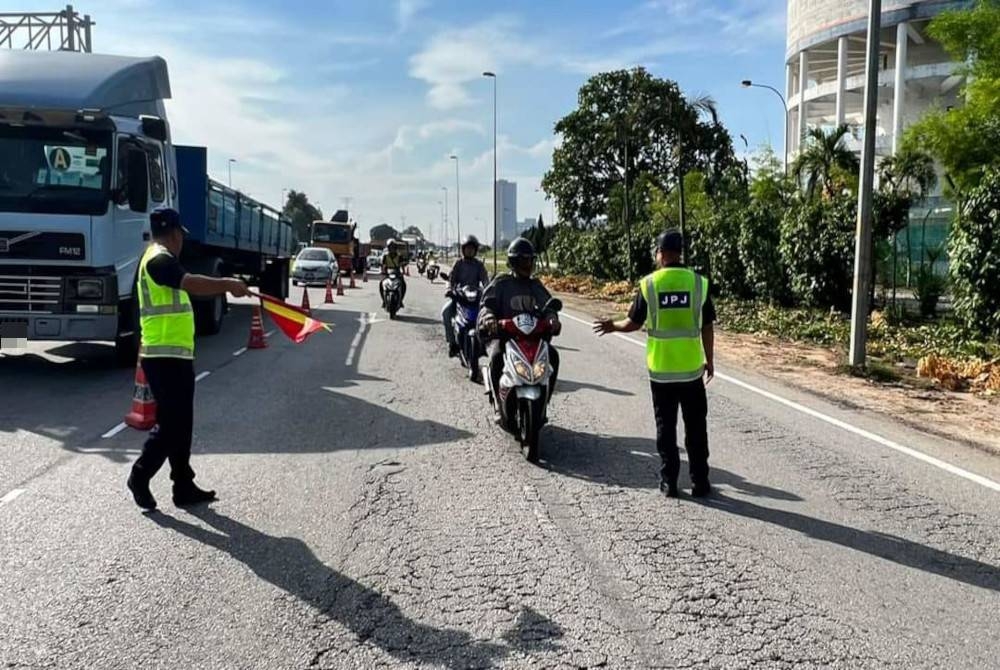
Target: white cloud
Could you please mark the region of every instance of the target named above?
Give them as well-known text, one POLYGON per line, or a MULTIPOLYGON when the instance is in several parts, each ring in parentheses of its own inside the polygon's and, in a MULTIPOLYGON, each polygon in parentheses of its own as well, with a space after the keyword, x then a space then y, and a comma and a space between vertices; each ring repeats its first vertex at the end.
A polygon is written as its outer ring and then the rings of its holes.
POLYGON ((531 63, 541 63, 546 57, 533 44, 524 40, 520 24, 517 20, 509 17, 495 17, 464 28, 449 28, 433 36, 421 51, 410 59, 410 75, 430 84, 427 101, 430 106, 437 109, 447 110, 470 105, 474 100, 466 89, 466 84, 482 78, 483 71, 497 71, 503 66, 531 63))
POLYGON ((401 126, 392 145, 394 149, 408 151, 413 149, 417 139, 424 141, 442 135, 454 136, 463 133, 473 133, 479 135, 484 135, 485 131, 482 124, 460 119, 448 119, 444 120, 428 122, 417 127, 410 125, 401 126))
POLYGON ((405 32, 409 27, 413 19, 418 13, 429 5, 428 0, 398 0, 398 28, 400 32, 405 32))

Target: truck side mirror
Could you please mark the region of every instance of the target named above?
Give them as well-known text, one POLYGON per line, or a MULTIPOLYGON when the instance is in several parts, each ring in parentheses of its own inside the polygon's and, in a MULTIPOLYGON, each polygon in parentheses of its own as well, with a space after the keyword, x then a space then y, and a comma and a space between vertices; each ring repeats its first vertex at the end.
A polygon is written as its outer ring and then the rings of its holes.
POLYGON ((149 193, 149 173, 147 159, 145 152, 138 149, 130 149, 127 158, 127 199, 130 209, 135 212, 146 212, 148 207, 149 193))
POLYGON ((166 123, 163 119, 153 116, 143 115, 140 116, 143 133, 148 137, 158 140, 165 143, 167 139, 167 127, 166 123))

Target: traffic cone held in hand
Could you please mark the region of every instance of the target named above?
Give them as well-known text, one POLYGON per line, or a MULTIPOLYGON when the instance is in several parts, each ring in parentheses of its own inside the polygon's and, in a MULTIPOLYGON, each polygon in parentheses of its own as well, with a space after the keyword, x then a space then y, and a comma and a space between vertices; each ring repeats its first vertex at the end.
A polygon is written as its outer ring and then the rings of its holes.
POLYGON ((124 418, 124 422, 129 426, 138 430, 150 430, 156 423, 156 404, 140 363, 136 369, 134 391, 131 410, 124 418))
POLYGON ((309 301, 308 292, 308 288, 304 286, 303 293, 303 297, 301 307, 301 309, 305 311, 311 315, 311 309, 309 301))
POLYGON ((263 328, 262 319, 261 308, 259 304, 254 304, 250 333, 248 342, 247 349, 260 349, 267 348, 268 344, 266 338, 263 328))
POLYGON ((335 304, 333 295, 332 286, 332 281, 329 277, 326 286, 326 291, 325 295, 324 304, 335 304))
POLYGON ((337 279, 337 296, 343 296, 345 295, 342 281, 341 277, 338 272, 337 279))

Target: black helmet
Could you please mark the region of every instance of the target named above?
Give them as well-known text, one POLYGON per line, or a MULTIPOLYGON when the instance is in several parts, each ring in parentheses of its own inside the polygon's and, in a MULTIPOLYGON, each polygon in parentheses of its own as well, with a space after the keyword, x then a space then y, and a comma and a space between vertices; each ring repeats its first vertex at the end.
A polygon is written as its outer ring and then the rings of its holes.
POLYGON ((467 246, 474 246, 478 250, 481 246, 479 241, 477 237, 473 235, 469 234, 464 237, 459 248, 463 249, 467 246))
POLYGON ((527 239, 520 237, 513 241, 508 248, 507 254, 509 267, 519 274, 524 274, 529 275, 534 271, 535 250, 533 244, 527 239))

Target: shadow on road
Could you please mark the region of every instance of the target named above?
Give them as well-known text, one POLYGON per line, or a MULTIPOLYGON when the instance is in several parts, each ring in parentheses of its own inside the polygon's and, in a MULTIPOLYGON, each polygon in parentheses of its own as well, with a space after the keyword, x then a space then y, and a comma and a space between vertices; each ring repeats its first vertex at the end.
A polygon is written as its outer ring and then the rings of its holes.
POLYGON ((591 390, 616 396, 623 397, 633 397, 636 395, 632 392, 584 382, 560 378, 557 387, 557 394, 564 393, 571 393, 582 390, 591 390))
MULTIPOLYGON (((659 484, 660 459, 653 439, 630 437, 611 437, 578 432, 559 427, 547 427, 542 436, 543 443, 542 454, 548 467, 556 473, 601 484, 638 488, 656 489, 659 484), (635 455, 634 451, 647 456, 635 455)), ((751 482, 741 476, 711 465, 711 476, 713 483, 726 485, 746 495, 789 501, 802 501, 799 496, 779 489, 751 482)), ((687 465, 682 463, 682 479, 687 471, 687 465)))
POLYGON ((901 565, 962 582, 974 586, 1000 592, 1000 567, 953 554, 890 534, 861 530, 789 511, 760 506, 747 501, 732 499, 718 493, 714 498, 700 501, 704 506, 724 511, 732 514, 773 524, 798 532, 815 539, 869 554, 901 565))
POLYGON ((440 628, 418 622, 408 617, 387 597, 324 564, 305 543, 296 538, 271 536, 205 507, 192 509, 192 513, 215 531, 160 513, 151 514, 149 518, 159 525, 226 553, 249 568, 261 579, 277 587, 352 631, 359 640, 376 646, 401 662, 414 662, 455 669, 492 667, 495 661, 510 653, 512 647, 519 649, 536 648, 563 634, 560 628, 533 610, 524 609, 515 628, 504 636, 511 647, 474 639, 470 634, 460 630, 440 628))
POLYGON ((439 319, 434 319, 426 317, 408 314, 398 313, 396 319, 399 322, 421 325, 427 325, 442 326, 442 321, 439 319))
MULTIPOLYGON (((718 490, 714 497, 699 502, 707 507, 776 525, 824 542, 828 542, 912 568, 990 590, 1000 591, 1000 567, 957 555, 894 535, 857 529, 805 515, 727 496, 718 490)), ((568 476, 607 485, 654 489, 658 486, 658 470, 660 462, 653 440, 640 438, 616 438, 578 433, 553 426, 543 433, 543 456, 552 471, 568 476), (653 457, 637 456, 630 452, 639 452, 653 457)), ((710 472, 713 483, 730 487, 745 495, 765 499, 798 502, 804 499, 792 493, 750 482, 738 475, 713 465, 710 472)), ((687 464, 682 462, 682 473, 686 472, 687 464)))

